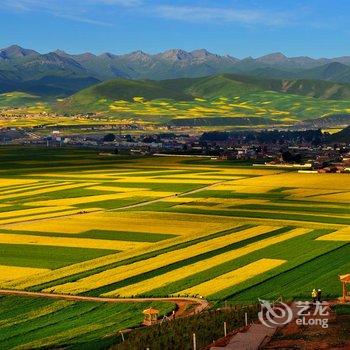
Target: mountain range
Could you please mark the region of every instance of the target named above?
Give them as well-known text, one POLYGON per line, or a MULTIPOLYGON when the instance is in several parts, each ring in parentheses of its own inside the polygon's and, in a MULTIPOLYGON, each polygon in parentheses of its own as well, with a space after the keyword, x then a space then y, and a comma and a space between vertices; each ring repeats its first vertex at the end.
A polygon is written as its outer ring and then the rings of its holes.
POLYGON ((287 57, 281 53, 274 53, 256 58, 251 57, 240 59, 227 55, 218 55, 202 49, 189 52, 179 49, 173 49, 160 53, 152 55, 139 51, 121 55, 106 53, 96 55, 91 53, 69 54, 61 50, 43 54, 31 49, 25 49, 16 45, 0 50, 0 93, 12 91, 20 91, 45 96, 68 96, 86 87, 108 80, 118 78, 134 80, 139 79, 145 79, 160 80, 182 78, 193 78, 226 73, 232 73, 262 78, 323 80, 340 83, 350 83, 350 56, 333 58, 287 57))

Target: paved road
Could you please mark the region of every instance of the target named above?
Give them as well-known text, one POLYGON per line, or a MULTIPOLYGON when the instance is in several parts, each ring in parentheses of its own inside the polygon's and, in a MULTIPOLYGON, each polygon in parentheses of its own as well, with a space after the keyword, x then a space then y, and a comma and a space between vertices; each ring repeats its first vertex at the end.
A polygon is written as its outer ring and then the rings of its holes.
POLYGON ((65 294, 60 294, 40 292, 35 292, 16 290, 0 289, 0 295, 16 296, 23 297, 49 298, 54 299, 73 301, 96 302, 114 303, 147 302, 170 302, 175 303, 178 307, 176 314, 177 315, 182 317, 192 315, 192 314, 201 312, 209 307, 209 302, 204 299, 181 297, 177 298, 173 297, 165 298, 119 298, 94 297, 90 296, 85 296, 65 294), (187 307, 191 305, 195 305, 192 309, 187 307), (192 311, 186 312, 187 309, 192 311))

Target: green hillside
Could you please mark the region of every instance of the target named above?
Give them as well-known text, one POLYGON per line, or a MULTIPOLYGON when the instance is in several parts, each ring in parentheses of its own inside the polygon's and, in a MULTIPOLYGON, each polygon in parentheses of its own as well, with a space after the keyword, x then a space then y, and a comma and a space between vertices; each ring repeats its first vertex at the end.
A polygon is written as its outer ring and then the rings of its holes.
POLYGON ((41 98, 37 96, 21 92, 10 92, 12 93, 8 93, 0 94, 0 107, 20 107, 32 105, 41 101, 41 98))
POLYGON ((296 79, 297 80, 266 79, 241 75, 231 74, 221 74, 223 75, 212 76, 201 78, 163 80, 165 81, 136 80, 116 79, 92 86, 77 93, 65 101, 64 105, 73 109, 78 107, 89 108, 90 105, 95 106, 97 101, 104 99, 106 103, 118 100, 132 101, 134 97, 142 97, 147 100, 164 99, 171 99, 177 101, 188 101, 195 97, 204 98, 218 98, 222 97, 233 98, 239 95, 260 91, 273 91, 313 97, 321 99, 350 99, 350 85, 324 81, 296 79))
POLYGON ((290 125, 300 120, 319 118, 331 114, 348 113, 350 109, 350 85, 314 80, 290 80, 268 79, 232 74, 224 74, 200 78, 186 78, 158 81, 117 79, 106 82, 84 89, 68 98, 58 102, 54 107, 57 111, 66 113, 89 112, 98 112, 111 118, 127 120, 137 120, 138 122, 163 123, 179 125, 209 125, 213 126, 234 125, 252 125, 256 126, 277 124, 290 125))

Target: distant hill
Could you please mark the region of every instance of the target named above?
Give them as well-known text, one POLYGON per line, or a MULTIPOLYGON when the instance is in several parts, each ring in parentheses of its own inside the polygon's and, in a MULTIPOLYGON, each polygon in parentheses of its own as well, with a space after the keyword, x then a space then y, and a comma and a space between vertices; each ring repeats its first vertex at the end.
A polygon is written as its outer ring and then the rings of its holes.
POLYGON ((303 72, 303 76, 306 78, 311 79, 325 80, 329 81, 349 83, 350 81, 350 66, 337 62, 333 62, 325 65, 313 68, 303 72))
POLYGON ((322 119, 336 111, 347 111, 350 107, 350 85, 330 82, 299 79, 268 79, 236 74, 222 74, 213 76, 197 78, 183 78, 158 81, 154 80, 131 80, 119 78, 92 86, 56 103, 53 107, 56 111, 64 113, 80 113, 97 112, 123 119, 131 119, 157 123, 164 123, 177 126, 226 125, 256 126, 263 125, 291 125, 298 121, 310 119, 313 123, 317 118, 322 119))
POLYGON ((9 107, 7 106, 15 107, 30 106, 38 102, 40 102, 40 97, 33 95, 28 94, 19 92, 10 92, 12 93, 8 93, 0 94, 0 107, 9 107))
POLYGON ((111 101, 118 100, 123 100, 132 101, 134 97, 142 97, 149 100, 164 98, 164 99, 183 100, 187 100, 192 99, 192 96, 183 91, 178 91, 175 87, 171 88, 167 87, 165 83, 164 86, 160 83, 155 81, 116 79, 95 85, 81 91, 67 99, 74 110, 81 108, 85 110, 87 106, 93 104, 99 100, 104 99, 111 101))
POLYGON ((106 99, 111 101, 118 100, 131 100, 135 97, 139 96, 149 100, 156 99, 172 99, 177 101, 194 99, 195 97, 210 98, 226 97, 230 98, 244 94, 260 91, 273 91, 313 97, 323 99, 350 99, 350 85, 323 81, 305 80, 298 79, 294 80, 266 79, 234 74, 223 74, 221 75, 190 79, 178 79, 158 81, 117 79, 101 83, 83 90, 72 96, 68 100, 72 107, 76 104, 83 106, 101 99, 106 99))
POLYGON ((331 113, 327 115, 319 118, 311 119, 308 120, 303 122, 303 127, 306 128, 325 128, 330 127, 343 126, 350 125, 350 114, 348 113, 331 113))
POLYGON ((325 80, 343 83, 350 83, 350 57, 326 58, 316 59, 308 57, 287 57, 281 53, 273 53, 261 57, 238 59, 229 55, 220 55, 201 49, 189 52, 181 49, 171 49, 161 53, 151 55, 141 51, 118 55, 106 52, 100 55, 90 53, 70 54, 60 50, 53 52, 42 54, 30 49, 26 49, 16 45, 0 50, 0 91, 20 91, 30 93, 59 96, 67 96, 83 88, 100 82, 117 78, 136 80, 159 80, 185 78, 195 78, 228 73, 253 76, 260 78, 301 79, 325 80))

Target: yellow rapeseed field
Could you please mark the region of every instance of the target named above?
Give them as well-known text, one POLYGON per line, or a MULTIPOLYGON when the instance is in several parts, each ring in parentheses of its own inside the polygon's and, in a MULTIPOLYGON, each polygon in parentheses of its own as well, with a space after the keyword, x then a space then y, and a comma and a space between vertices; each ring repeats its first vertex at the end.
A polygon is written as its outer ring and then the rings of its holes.
POLYGON ((89 185, 91 184, 74 183, 76 184, 71 184, 65 185, 57 184, 53 186, 47 188, 47 187, 40 189, 29 190, 18 193, 4 195, 0 195, 0 200, 11 199, 12 199, 25 196, 33 196, 52 192, 64 190, 77 188, 82 187, 86 187, 84 186, 89 185))
POLYGON ((2 283, 16 280, 16 279, 27 276, 34 275, 50 270, 46 269, 38 268, 22 267, 12 266, 0 265, 0 286, 2 286, 2 283))
POLYGON ((212 190, 231 191, 232 191, 240 193, 265 193, 271 190, 272 190, 276 189, 276 186, 266 186, 262 187, 254 186, 248 186, 236 185, 234 180, 233 182, 229 181, 231 182, 226 182, 222 184, 215 185, 212 190))
MULTIPOLYGON (((283 191, 283 193, 288 194, 289 194, 291 198, 301 198, 305 199, 310 198, 317 196, 330 194, 334 193, 334 190, 328 189, 314 189, 300 188, 296 188, 294 189, 290 189, 283 191)), ((337 193, 341 192, 342 191, 337 191, 337 193)))
MULTIPOLYGON (((71 206, 88 203, 98 202, 102 201, 122 199, 126 198, 130 198, 131 195, 130 192, 128 193, 103 194, 100 195, 86 196, 71 198, 67 198, 47 200, 33 202, 27 203, 28 205, 51 206, 71 206)), ((142 191, 140 191, 138 195, 142 196, 142 191)))
POLYGON ((37 182, 38 182, 38 180, 26 179, 16 179, 4 178, 0 178, 0 187, 15 186, 20 185, 24 185, 33 184, 37 182))
POLYGON ((116 180, 114 180, 114 182, 119 183, 124 183, 122 182, 131 183, 146 183, 167 184, 189 184, 187 183, 196 184, 211 184, 216 182, 216 180, 200 179, 170 179, 172 178, 166 179, 160 179, 156 177, 152 178, 142 177, 126 177, 128 178, 123 178, 116 180))
MULTIPOLYGON (((65 216, 77 215, 82 211, 78 209, 73 209, 71 210, 64 210, 40 214, 34 214, 27 216, 2 219, 0 222, 3 225, 2 228, 17 229, 17 223, 20 228, 22 224, 23 225, 27 225, 29 231, 35 231, 32 227, 35 223, 31 220, 48 219, 53 219, 58 220, 60 217, 65 216)), ((85 210, 87 212, 97 210, 94 208, 90 208, 85 210)), ((42 231, 49 232, 45 227, 42 231)), ((46 222, 44 220, 37 222, 46 222)), ((60 232, 58 231, 49 231, 52 232, 60 232)))
POLYGON ((245 180, 237 180, 236 183, 239 186, 249 186, 272 187, 270 186, 279 187, 285 187, 286 185, 289 187, 299 187, 309 189, 317 189, 328 190, 328 189, 344 191, 345 188, 350 188, 350 176, 344 176, 344 174, 301 174, 293 172, 288 172, 279 174, 258 177, 243 179, 245 180))
POLYGON ((175 179, 187 179, 187 181, 192 183, 193 178, 194 179, 199 180, 207 180, 213 182, 227 180, 235 180, 245 178, 241 176, 240 176, 212 173, 201 173, 195 174, 191 173, 193 174, 178 174, 168 175, 166 176, 171 178, 169 180, 173 181, 175 179))
POLYGON ((286 240, 292 238, 305 234, 311 230, 304 229, 296 229, 288 233, 265 239, 231 251, 191 264, 169 272, 135 284, 127 286, 111 292, 105 295, 114 295, 129 296, 137 294, 141 294, 154 289, 162 287, 174 281, 184 278, 213 267, 248 254, 255 251, 286 240))
POLYGON ((350 241, 350 227, 345 227, 347 228, 340 229, 336 231, 322 236, 317 238, 317 240, 336 241, 350 241))
POLYGON ((92 248, 99 249, 122 250, 130 250, 148 246, 153 243, 141 242, 123 241, 99 239, 81 238, 50 237, 48 236, 26 235, 16 234, 4 234, 0 233, 0 244, 15 244, 38 245, 52 246, 69 247, 92 248))
MULTIPOLYGON (((271 231, 278 227, 264 226, 260 226, 237 232, 195 244, 191 246, 166 253, 157 256, 146 260, 137 262, 127 265, 117 267, 82 279, 72 283, 65 284, 48 289, 48 291, 53 291, 60 293, 68 293, 77 294, 92 289, 116 282, 149 271, 159 268, 166 265, 217 249, 240 241, 249 238, 271 231)), ((206 268, 211 265, 204 264, 206 268)), ((152 286, 151 282, 149 285, 152 286)), ((224 256, 225 254, 220 255, 224 256)))
POLYGON ((130 187, 111 186, 99 185, 98 185, 96 186, 88 187, 87 189, 103 191, 119 192, 126 193, 131 192, 146 191, 150 189, 146 188, 130 187))
POLYGON ((214 294, 232 286, 234 286, 258 275, 273 269, 277 267, 286 262, 286 260, 272 259, 261 259, 242 267, 219 276, 210 280, 187 289, 181 291, 175 294, 186 295, 199 295, 206 296, 214 294))
POLYGON ((2 195, 7 194, 22 192, 29 189, 30 190, 44 188, 45 188, 55 185, 51 182, 43 181, 45 182, 40 182, 34 183, 18 186, 14 186, 6 187, 1 189, 1 193, 2 195))
POLYGON ((12 211, 0 212, 0 219, 5 218, 17 217, 29 215, 38 214, 42 214, 46 213, 55 212, 62 210, 62 211, 72 209, 71 207, 65 207, 61 206, 63 207, 47 207, 35 208, 16 210, 12 211))
POLYGON ((341 202, 346 203, 350 203, 350 192, 340 192, 342 193, 337 193, 329 194, 325 195, 315 196, 311 198, 305 198, 307 199, 311 199, 317 201, 332 202, 339 203, 341 202))
MULTIPOLYGON (((24 222, 13 225, 7 225, 2 228, 9 229, 32 231, 51 232, 74 233, 79 233, 95 229, 101 230, 135 232, 156 233, 162 233, 179 235, 200 234, 202 233, 207 234, 230 228, 237 225, 238 220, 232 218, 226 217, 219 218, 208 215, 199 215, 174 213, 140 212, 135 211, 131 212, 97 212, 86 214, 55 218, 54 220, 43 220, 32 222, 24 222)), ((88 209, 93 211, 94 209, 88 209)))
POLYGON ((109 264, 114 263, 138 256, 138 255, 169 247, 170 246, 190 241, 198 238, 207 236, 208 232, 197 232, 199 233, 190 234, 182 236, 178 236, 171 239, 159 242, 155 245, 151 245, 147 247, 130 251, 125 251, 107 255, 60 268, 44 273, 42 273, 37 276, 31 277, 31 276, 20 279, 17 281, 7 283, 6 287, 10 288, 23 289, 39 284, 48 282, 69 276, 73 274, 80 273, 95 268, 104 266, 109 264))

